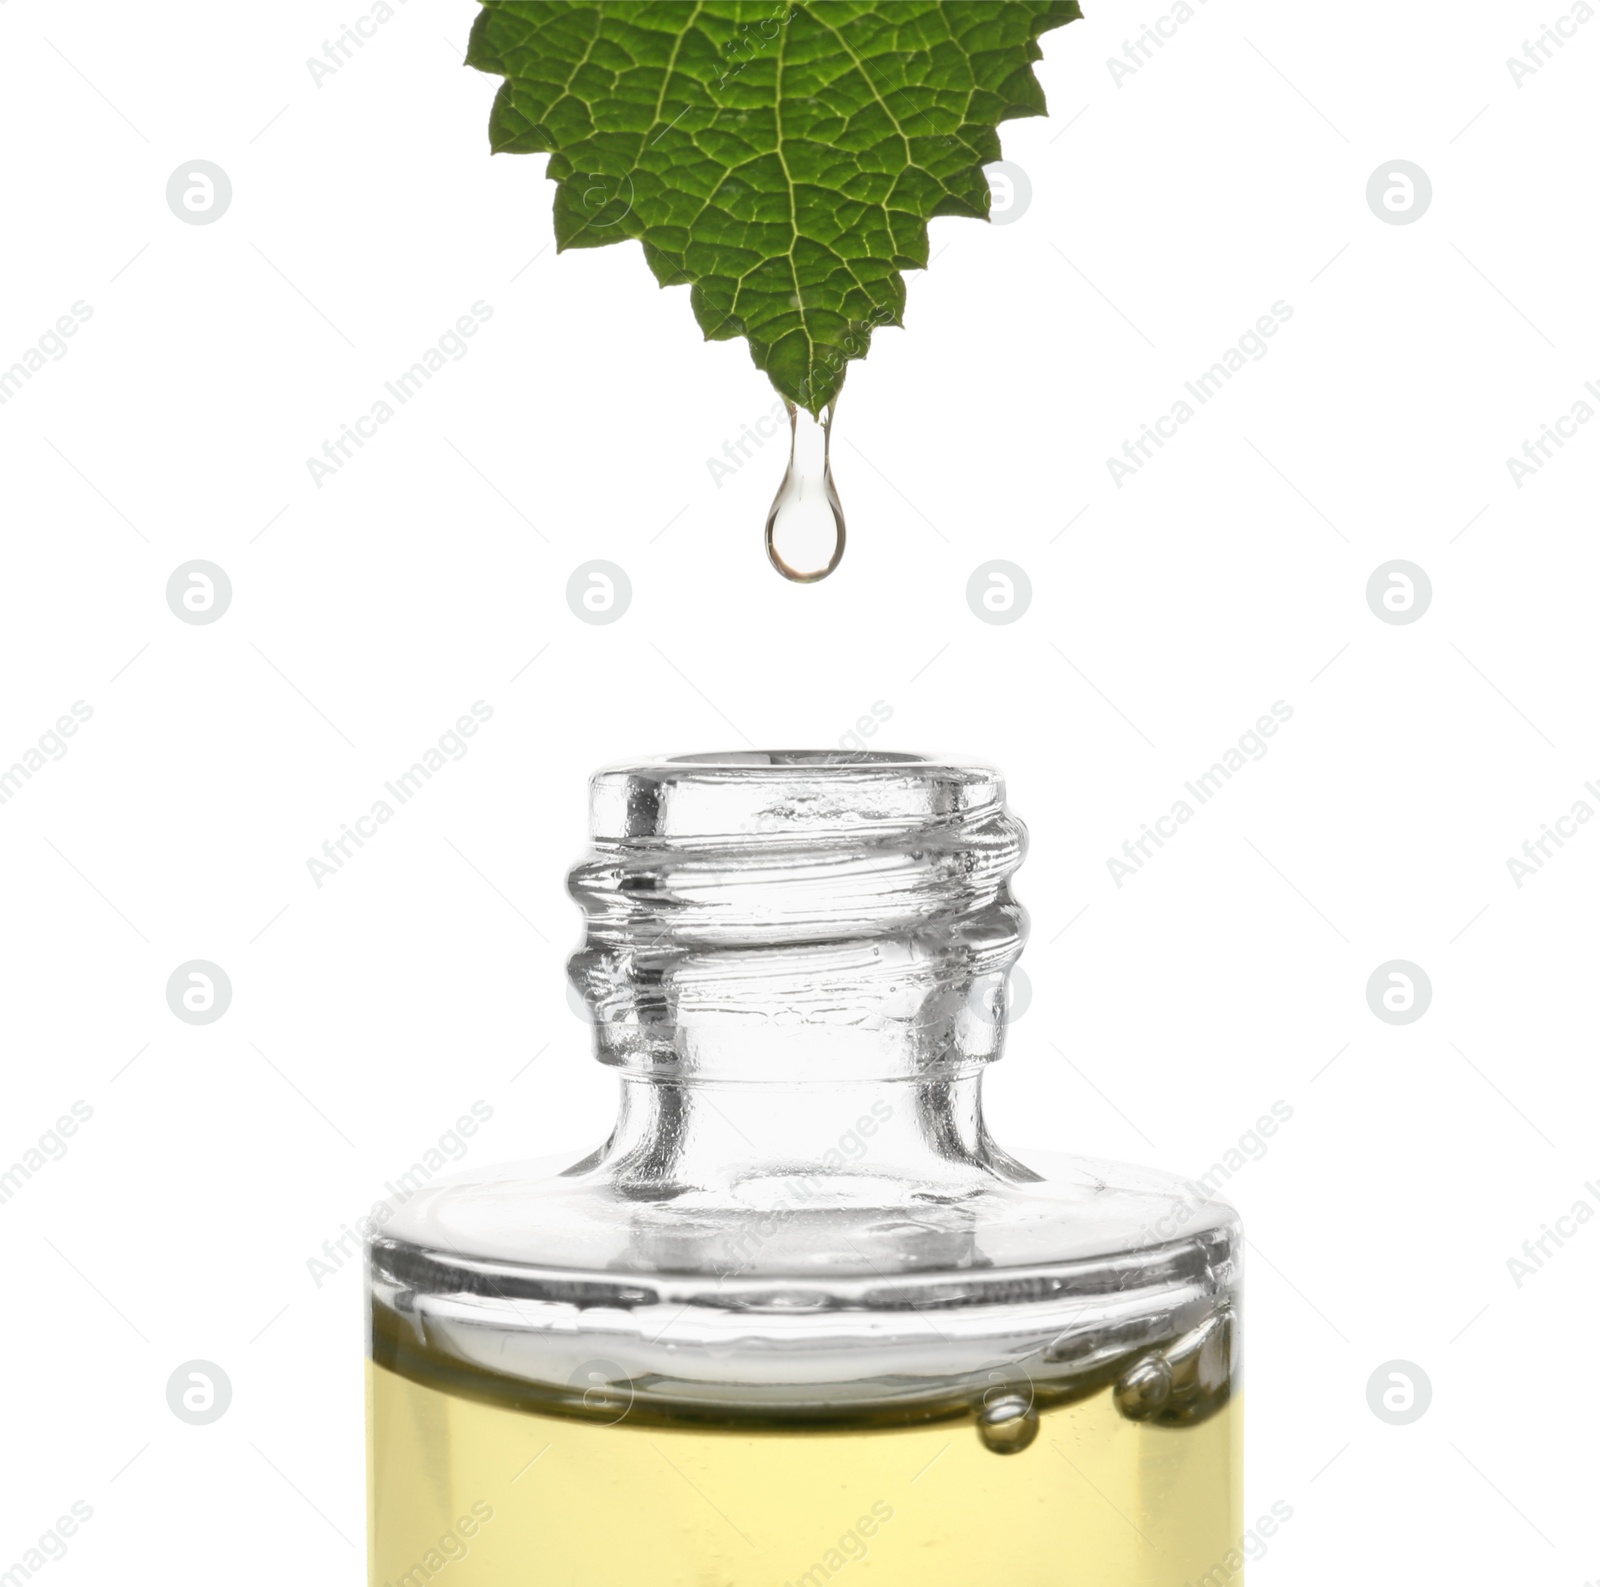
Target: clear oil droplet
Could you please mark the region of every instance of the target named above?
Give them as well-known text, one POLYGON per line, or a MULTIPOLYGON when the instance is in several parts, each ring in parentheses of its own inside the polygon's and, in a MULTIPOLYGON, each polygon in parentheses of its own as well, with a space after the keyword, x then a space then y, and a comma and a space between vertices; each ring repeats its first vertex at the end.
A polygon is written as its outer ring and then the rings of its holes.
POLYGON ((825 407, 820 421, 793 403, 786 403, 791 427, 791 451, 787 469, 771 507, 765 528, 765 542, 769 559, 780 574, 797 583, 817 582, 833 572, 843 555, 846 537, 845 521, 833 479, 829 454, 833 406, 825 407))

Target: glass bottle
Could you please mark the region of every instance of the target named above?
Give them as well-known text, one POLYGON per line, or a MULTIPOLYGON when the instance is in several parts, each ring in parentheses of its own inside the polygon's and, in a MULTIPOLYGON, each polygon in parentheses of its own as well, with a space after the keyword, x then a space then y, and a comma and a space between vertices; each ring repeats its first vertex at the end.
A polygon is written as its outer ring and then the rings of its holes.
POLYGON ((595 1055, 619 1075, 620 1111, 606 1143, 581 1159, 473 1171, 423 1188, 368 1240, 370 1580, 377 1587, 419 1587, 444 1569, 447 1587, 820 1587, 842 1571, 862 1587, 1178 1587, 1229 1557, 1242 1533, 1236 1307, 1240 1234, 1234 1213, 1176 1175, 1063 1157, 1014 1158, 988 1135, 980 1102, 983 1072, 1004 1046, 1007 977, 1022 948, 1027 919, 1009 890, 1026 841, 992 769, 897 755, 790 752, 693 756, 604 770, 591 781, 592 850, 568 879, 587 926, 568 973, 592 1013, 595 1055))

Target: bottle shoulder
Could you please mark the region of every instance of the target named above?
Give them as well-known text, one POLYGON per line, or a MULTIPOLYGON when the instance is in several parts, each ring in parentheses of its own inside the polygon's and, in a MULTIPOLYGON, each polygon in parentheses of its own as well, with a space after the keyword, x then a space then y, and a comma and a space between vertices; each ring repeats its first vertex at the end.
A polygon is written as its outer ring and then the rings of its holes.
POLYGON ((1128 1373, 1151 1355, 1210 1363, 1183 1400, 1148 1409, 1150 1415, 1192 1416, 1219 1403, 1232 1372, 1240 1231, 1232 1208, 1180 1177, 1128 1165, 1044 1155, 993 1173, 967 1193, 923 1201, 870 1179, 780 1195, 772 1183, 676 1195, 668 1202, 628 1201, 590 1159, 564 1170, 546 1160, 463 1174, 418 1191, 368 1242, 373 1359, 419 1380, 504 1401, 582 1406, 594 1373, 662 1414, 823 1415, 929 1414, 1020 1375, 1042 1399, 1069 1398, 1125 1377, 1136 1401, 1145 1392, 1128 1373))
POLYGON ((1149 1167, 1047 1153, 1030 1154, 1026 1164, 998 1155, 957 1181, 937 1184, 865 1171, 819 1171, 814 1164, 731 1176, 712 1184, 639 1192, 598 1152, 578 1161, 548 1157, 467 1171, 428 1184, 391 1211, 378 1232, 388 1240, 481 1261, 576 1274, 737 1278, 841 1278, 1005 1270, 1120 1259, 1196 1241, 1231 1245, 1238 1216, 1210 1185, 1149 1167))

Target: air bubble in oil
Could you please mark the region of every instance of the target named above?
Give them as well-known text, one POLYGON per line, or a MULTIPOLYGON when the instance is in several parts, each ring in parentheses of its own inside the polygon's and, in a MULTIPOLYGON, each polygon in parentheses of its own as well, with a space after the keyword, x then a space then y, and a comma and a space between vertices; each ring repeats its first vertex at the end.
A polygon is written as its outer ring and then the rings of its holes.
POLYGON ((1019 1394, 1002 1396, 984 1406, 977 1417, 978 1435, 985 1447, 996 1454, 1008 1455, 1024 1451, 1034 1440, 1039 1430, 1039 1419, 1028 1398, 1019 1394))
POLYGON ((1232 1314, 1226 1307, 1172 1342, 1143 1356, 1121 1376, 1114 1388, 1114 1401, 1124 1418, 1167 1426, 1185 1426, 1207 1419, 1225 1404, 1231 1392, 1232 1314))

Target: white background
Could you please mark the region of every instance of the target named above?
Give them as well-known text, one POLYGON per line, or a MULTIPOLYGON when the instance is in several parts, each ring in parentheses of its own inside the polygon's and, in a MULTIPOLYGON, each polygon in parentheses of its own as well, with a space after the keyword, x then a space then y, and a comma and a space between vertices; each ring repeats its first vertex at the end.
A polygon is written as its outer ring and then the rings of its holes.
POLYGON ((1564 6, 1417 3, 1370 13, 1213 0, 1120 87, 1105 63, 1155 10, 1110 3, 1044 41, 1049 117, 1002 130, 1033 199, 1013 225, 935 221, 933 268, 910 279, 906 330, 884 330, 845 388, 834 449, 852 540, 838 575, 812 589, 781 582, 759 544, 781 460, 774 442, 719 487, 706 463, 774 400, 741 343, 703 344, 682 290, 658 291, 634 245, 556 256, 541 159, 487 155, 491 79, 459 65, 474 5, 414 0, 320 87, 305 64, 361 5, 0 5, 0 137, 6 150, 0 365, 17 358, 80 299, 93 317, 0 411, 6 574, 0 582, 0 764, 19 758, 78 699, 94 716, 0 811, 6 990, 2 1159, 13 1162, 78 1098, 94 1118, 0 1209, 7 1363, 0 1567, 80 1498, 95 1511, 50 1580, 356 1581, 363 1537, 359 1279, 353 1263, 317 1288, 306 1265, 476 1099, 494 1108, 468 1162, 587 1147, 604 1131, 612 1094, 563 992, 577 922, 562 877, 582 847, 587 773, 640 752, 835 744, 878 702, 893 714, 875 744, 994 760, 1034 838, 1018 890, 1033 915, 1032 1002, 989 1086, 999 1138, 1202 1171, 1279 1098, 1294 1118, 1228 1187, 1250 1232, 1248 1518, 1283 1499, 1295 1510, 1253 1581, 1596 1579, 1589 1355, 1600 1228, 1590 1223, 1518 1288, 1506 1262, 1581 1197, 1600 1208, 1594 1117, 1596 828, 1585 827, 1519 890, 1505 863, 1600 778, 1594 699, 1596 424, 1518 489, 1504 461, 1599 381, 1592 154, 1600 20, 1517 87, 1505 61, 1564 6), (494 710, 468 752, 319 889, 305 863, 477 699, 494 710), (1294 311, 1269 348, 1121 489, 1105 462, 1279 299, 1294 311), (493 317, 427 389, 321 489, 305 462, 479 299, 493 317), (1278 699, 1294 716, 1255 762, 1120 889, 1106 863, 1278 699), (195 1429, 166 1409, 168 1374, 196 1356, 224 1367, 235 1397, 222 1421, 195 1429), (565 605, 568 574, 592 557, 626 568, 634 603, 614 626, 585 626, 565 605), (225 967, 234 1000, 216 1024, 184 1025, 166 1007, 167 976, 191 957, 225 967), (209 627, 178 622, 164 600, 169 573, 194 557, 226 568, 233 604, 209 627), (1397 557, 1427 569, 1433 604, 1413 625, 1381 623, 1364 599, 1371 571, 1397 557), (232 205, 215 225, 181 225, 164 200, 170 173, 199 158, 229 173, 232 205), (1381 224, 1364 197, 1375 167, 1400 157, 1429 173, 1433 203, 1414 225, 1381 224), (1392 1428, 1367 1409, 1368 1377, 1396 1357, 1426 1370, 1434 1400, 1420 1422, 1392 1428), (987 558, 1027 569, 1033 605, 1008 627, 976 621, 963 592, 987 558), (1373 1017, 1366 979, 1393 957, 1425 968, 1433 1004, 1404 1027, 1373 1017))

